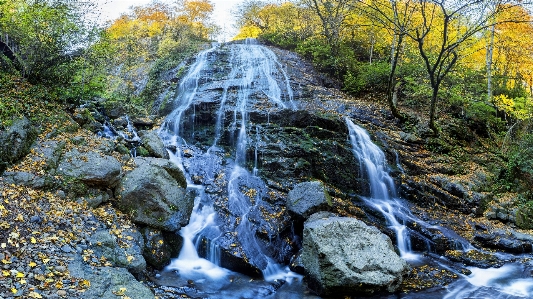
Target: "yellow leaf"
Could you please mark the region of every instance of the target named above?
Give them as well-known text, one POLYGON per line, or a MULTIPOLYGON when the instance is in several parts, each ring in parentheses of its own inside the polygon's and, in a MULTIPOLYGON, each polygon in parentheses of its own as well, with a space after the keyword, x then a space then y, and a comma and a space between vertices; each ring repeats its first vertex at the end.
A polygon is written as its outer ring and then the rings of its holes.
POLYGON ((127 257, 128 262, 131 263, 135 258, 133 256, 129 255, 127 257))
POLYGON ((38 299, 43 298, 39 293, 32 291, 34 292, 30 292, 28 295, 29 297, 36 298, 38 299))
POLYGON ((41 260, 44 262, 43 263, 47 264, 50 260, 51 259, 45 258, 41 260))
POLYGON ((82 288, 86 288, 90 287, 91 283, 90 285, 90 281, 86 280, 81 280, 78 285, 82 287, 82 288))
POLYGON ((24 218, 22 214, 18 214, 16 218, 14 219, 17 221, 24 221, 24 218))
POLYGON ((120 288, 119 291, 115 291, 111 292, 117 296, 124 296, 125 294, 126 288, 120 288))
POLYGON ((18 282, 20 282, 20 284, 25 284, 28 282, 26 280, 22 279, 18 282))
POLYGON ((29 263, 29 266, 33 268, 34 267, 37 265, 36 263, 32 261, 32 262, 29 263))
POLYGON ((15 288, 11 288, 11 290, 13 294, 17 294, 18 292, 19 291, 15 288))
POLYGON ((24 273, 20 272, 17 272, 16 277, 17 278, 24 278, 25 277, 24 273))
POLYGON ((36 239, 33 237, 32 236, 30 241, 33 245, 34 244, 36 243, 36 239))
POLYGON ((5 278, 6 277, 10 276, 10 272, 6 270, 2 270, 2 274, 5 278))

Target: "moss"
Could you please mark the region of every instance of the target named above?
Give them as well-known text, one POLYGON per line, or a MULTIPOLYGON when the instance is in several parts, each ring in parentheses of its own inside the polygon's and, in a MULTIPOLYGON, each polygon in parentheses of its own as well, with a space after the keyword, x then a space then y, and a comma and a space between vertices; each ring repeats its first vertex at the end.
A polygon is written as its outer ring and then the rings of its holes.
POLYGON ((136 150, 137 156, 148 157, 150 156, 150 154, 148 150, 142 146, 140 146, 136 148, 136 150))
POLYGON ((529 201, 525 203, 520 205, 517 210, 516 215, 516 219, 515 221, 517 226, 522 229, 533 229, 533 201, 529 201))

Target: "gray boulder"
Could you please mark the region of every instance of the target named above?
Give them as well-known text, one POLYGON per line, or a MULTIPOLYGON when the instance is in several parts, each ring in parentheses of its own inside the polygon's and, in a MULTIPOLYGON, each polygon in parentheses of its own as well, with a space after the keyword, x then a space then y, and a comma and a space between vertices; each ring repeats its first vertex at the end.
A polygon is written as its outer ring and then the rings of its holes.
POLYGON ((127 296, 131 298, 153 299, 155 297, 149 288, 135 279, 135 277, 124 268, 104 267, 93 267, 86 264, 78 258, 68 266, 71 276, 90 281, 90 287, 83 293, 82 298, 87 299, 112 299, 121 298, 121 296, 127 296))
POLYGON ((94 152, 81 153, 76 148, 64 154, 57 169, 57 173, 64 176, 73 178, 89 185, 100 187, 112 187, 117 183, 122 173, 122 167, 119 161, 114 157, 94 152))
POLYGON ((327 210, 332 204, 331 199, 322 182, 316 181, 311 182, 306 182, 298 184, 288 193, 286 205, 289 211, 306 219, 312 214, 322 210, 327 210))
POLYGON ((160 138, 155 131, 140 131, 139 134, 142 143, 150 155, 154 157, 159 158, 169 159, 169 155, 163 143, 160 138))
POLYGON ((91 248, 96 256, 103 257, 115 266, 128 269, 131 273, 140 273, 146 269, 146 262, 142 254, 144 244, 142 235, 138 232, 130 232, 124 231, 120 234, 122 235, 121 244, 125 243, 129 246, 118 246, 117 237, 108 230, 102 230, 96 232, 91 236, 90 243, 91 248))
POLYGON ((46 181, 44 177, 35 175, 36 174, 25 172, 5 172, 3 175, 5 183, 8 184, 22 185, 38 189, 42 188, 46 185, 46 181))
POLYGON ((123 177, 118 186, 115 194, 119 194, 116 202, 119 209, 125 213, 131 215, 133 221, 150 227, 168 231, 176 231, 188 223, 193 206, 193 197, 187 195, 184 189, 168 171, 158 165, 141 162, 134 170, 128 173, 123 177))
POLYGON ((50 140, 42 141, 41 140, 36 143, 36 145, 33 149, 35 155, 32 155, 32 160, 37 163, 44 163, 45 165, 44 169, 49 171, 53 174, 56 168, 58 167, 61 155, 61 153, 64 148, 66 143, 63 141, 59 142, 59 141, 50 140))
POLYGON ((309 287, 318 294, 324 296, 355 296, 366 295, 381 291, 394 292, 402 282, 402 277, 408 272, 408 267, 405 261, 399 257, 395 251, 390 239, 375 227, 371 227, 356 219, 344 217, 329 217, 326 213, 322 216, 312 217, 305 222, 303 236, 303 249, 301 257, 301 261, 304 267, 309 287))
POLYGON ((31 146, 37 138, 37 130, 26 117, 13 122, 12 126, 11 126, 4 131, 0 131, 0 174, 4 171, 7 166, 14 163, 22 158, 29 153, 31 146))
POLYGON ((187 184, 186 179, 181 169, 174 163, 167 159, 154 158, 150 157, 140 157, 135 159, 136 165, 148 164, 157 166, 162 168, 166 170, 178 183, 182 188, 186 188, 187 184))

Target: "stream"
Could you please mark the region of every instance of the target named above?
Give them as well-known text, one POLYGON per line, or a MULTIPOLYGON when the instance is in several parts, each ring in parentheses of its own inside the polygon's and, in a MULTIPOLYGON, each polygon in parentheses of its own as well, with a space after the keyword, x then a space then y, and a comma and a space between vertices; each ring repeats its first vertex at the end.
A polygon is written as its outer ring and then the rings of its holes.
MULTIPOLYGON (((277 230, 286 232, 278 235, 260 227, 274 224, 265 216, 259 220, 258 215, 264 215, 266 210, 274 214, 275 206, 268 199, 273 183, 263 177, 261 165, 262 153, 260 148, 268 143, 262 134, 264 126, 271 125, 270 117, 261 124, 254 118, 256 109, 267 110, 267 115, 286 110, 296 111, 299 106, 287 71, 270 49, 250 39, 245 42, 214 46, 201 52, 181 80, 174 101, 174 109, 167 117, 158 133, 169 150, 171 160, 187 174, 188 190, 195 194, 195 203, 189 224, 178 233, 183 237, 183 246, 179 255, 156 277, 156 281, 166 293, 181 294, 196 298, 319 298, 307 290, 302 275, 291 271, 285 256, 291 255, 290 244, 298 244, 297 235, 289 223, 277 230), (245 262, 245 266, 228 260, 228 253, 245 262), (224 56, 220 56, 221 47, 225 48, 224 56), (240 271, 230 271, 231 266, 240 271)), ((533 298, 533 262, 529 261, 531 255, 515 256, 500 254, 499 259, 515 261, 523 257, 522 262, 509 262, 498 268, 483 269, 468 266, 469 273, 460 272, 465 266, 455 264, 437 254, 426 254, 412 249, 411 238, 414 233, 407 224, 440 231, 444 235, 454 239, 456 249, 466 252, 476 247, 449 229, 429 224, 412 214, 403 199, 399 198, 384 153, 371 139, 367 132, 349 117, 344 116, 347 133, 346 144, 360 165, 351 167, 367 181, 369 192, 360 196, 366 206, 382 216, 388 227, 394 231, 396 238, 393 242, 397 247, 399 253, 411 266, 432 265, 447 269, 459 277, 449 285, 436 287, 417 292, 374 296, 378 298, 533 298)), ((425 252, 432 253, 429 240, 425 252)))

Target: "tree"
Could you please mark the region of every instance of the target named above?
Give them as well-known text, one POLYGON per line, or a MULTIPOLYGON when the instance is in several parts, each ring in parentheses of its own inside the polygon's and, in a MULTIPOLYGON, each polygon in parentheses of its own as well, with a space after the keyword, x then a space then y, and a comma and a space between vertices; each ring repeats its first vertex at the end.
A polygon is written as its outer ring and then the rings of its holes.
MULTIPOLYGON (((474 0, 430 0, 417 2, 417 13, 420 18, 417 22, 413 31, 408 31, 407 35, 415 41, 424 64, 432 90, 429 113, 429 126, 436 136, 439 130, 436 124, 436 111, 440 86, 443 80, 454 67, 460 57, 462 51, 476 40, 476 35, 494 24, 496 19, 512 6, 503 5, 505 0, 497 1, 494 11, 490 9, 494 2, 474 0)), ((511 19, 499 20, 498 23, 514 21, 511 19)))
POLYGON ((332 50, 332 55, 336 56, 339 52, 341 32, 344 27, 346 18, 349 14, 350 9, 353 5, 354 0, 336 0, 332 1, 328 0, 301 0, 308 7, 314 10, 320 19, 322 23, 323 34, 325 37, 332 50))
POLYGON ((20 59, 23 63, 23 74, 28 76, 34 81, 47 80, 51 82, 68 82, 69 72, 60 71, 61 67, 68 63, 79 52, 75 52, 85 43, 89 30, 83 21, 84 12, 91 10, 92 4, 79 0, 55 0, 45 1, 16 0, 7 1, 0 6, 0 31, 8 34, 16 40, 19 46, 20 59))
POLYGON ((358 5, 366 16, 375 20, 390 32, 392 33, 393 38, 391 44, 390 60, 391 66, 387 84, 387 103, 393 115, 403 121, 407 118, 397 109, 397 88, 396 71, 400 61, 401 53, 405 38, 411 29, 411 23, 415 9, 415 5, 409 0, 404 1, 392 0, 384 1, 376 0, 366 1, 360 0, 358 5))

